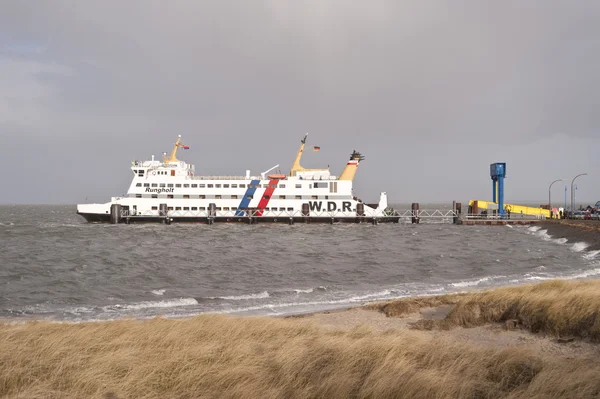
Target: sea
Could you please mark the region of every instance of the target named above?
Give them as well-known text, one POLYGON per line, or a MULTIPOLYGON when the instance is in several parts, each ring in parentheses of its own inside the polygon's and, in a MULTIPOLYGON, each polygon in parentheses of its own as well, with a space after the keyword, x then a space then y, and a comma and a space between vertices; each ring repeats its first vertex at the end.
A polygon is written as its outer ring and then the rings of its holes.
POLYGON ((0 206, 0 318, 17 320, 40 319, 75 322, 128 318, 185 317, 202 314, 263 315, 283 316, 354 306, 369 302, 413 296, 434 295, 537 282, 552 279, 586 279, 600 276, 600 247, 582 237, 575 239, 550 234, 541 226, 455 226, 447 219, 422 220, 420 224, 363 224, 305 225, 265 224, 165 225, 143 224, 121 225, 89 224, 76 213, 76 206, 8 206, 0 206))

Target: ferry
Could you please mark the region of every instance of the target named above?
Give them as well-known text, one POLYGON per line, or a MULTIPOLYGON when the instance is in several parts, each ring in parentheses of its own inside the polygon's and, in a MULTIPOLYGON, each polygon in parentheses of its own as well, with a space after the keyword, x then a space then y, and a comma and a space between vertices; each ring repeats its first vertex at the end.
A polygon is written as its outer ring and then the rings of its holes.
POLYGON ((276 166, 254 177, 247 169, 244 176, 208 176, 196 175, 195 166, 178 159, 178 150, 190 148, 183 144, 179 136, 169 157, 165 152, 161 160, 131 161, 132 182, 125 197, 112 197, 110 202, 99 204, 77 204, 77 213, 91 223, 122 223, 157 222, 167 224, 183 222, 191 222, 211 224, 217 222, 241 222, 251 224, 264 222, 279 223, 315 222, 336 223, 342 222, 361 223, 398 222, 399 217, 388 205, 387 194, 381 191, 378 204, 366 204, 353 194, 352 184, 359 165, 365 159, 359 152, 353 151, 340 176, 333 176, 328 168, 318 169, 308 169, 301 166, 301 161, 305 148, 307 136, 303 138, 294 162, 288 174, 277 173, 269 174, 276 166))

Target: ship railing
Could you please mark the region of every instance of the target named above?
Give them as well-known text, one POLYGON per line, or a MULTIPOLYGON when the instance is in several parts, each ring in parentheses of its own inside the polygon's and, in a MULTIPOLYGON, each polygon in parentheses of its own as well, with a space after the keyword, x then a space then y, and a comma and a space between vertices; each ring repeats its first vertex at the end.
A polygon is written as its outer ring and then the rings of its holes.
POLYGON ((252 176, 248 177, 244 176, 192 176, 191 179, 194 180, 261 180, 261 178, 260 177, 252 176))
MULTIPOLYGON (((243 217, 268 217, 279 218, 302 217, 338 218, 341 217, 357 217, 356 212, 343 212, 339 210, 333 211, 311 211, 306 215, 300 210, 271 211, 255 209, 249 210, 243 210, 232 210, 226 211, 218 210, 212 214, 207 210, 198 211, 184 210, 170 210, 166 213, 168 217, 224 217, 230 218, 243 217)), ((126 210, 121 210, 121 218, 152 217, 164 217, 159 210, 133 211, 126 210)), ((394 216, 392 215, 384 215, 378 212, 365 210, 363 217, 371 217, 394 216)))
POLYGON ((439 218, 441 219, 457 217, 460 216, 458 212, 454 210, 430 210, 424 209, 422 210, 407 210, 403 212, 399 211, 393 211, 390 216, 397 216, 401 218, 427 218, 432 219, 439 218))
POLYGON ((545 215, 537 215, 514 213, 509 214, 505 213, 504 215, 496 214, 484 214, 478 213, 480 214, 470 214, 462 215, 462 218, 467 219, 490 220, 497 220, 501 219, 506 220, 545 220, 547 219, 545 215))

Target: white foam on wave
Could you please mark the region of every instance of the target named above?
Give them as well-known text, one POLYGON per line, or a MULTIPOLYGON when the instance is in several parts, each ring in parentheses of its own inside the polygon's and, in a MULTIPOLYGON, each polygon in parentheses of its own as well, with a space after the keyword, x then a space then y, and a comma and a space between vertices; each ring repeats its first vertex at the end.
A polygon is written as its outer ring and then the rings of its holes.
POLYGON ((211 313, 226 314, 248 312, 264 310, 271 310, 276 315, 290 313, 281 310, 288 308, 308 307, 351 304, 358 302, 365 302, 366 300, 383 299, 394 299, 406 297, 407 295, 389 297, 393 293, 388 290, 384 290, 384 291, 356 296, 344 299, 340 299, 319 301, 297 302, 291 302, 271 304, 267 304, 252 306, 231 309, 219 310, 211 313))
POLYGON ((312 293, 314 290, 314 288, 310 288, 308 289, 294 289, 294 292, 299 293, 312 293))
POLYGON ((600 275, 600 268, 596 268, 588 270, 582 272, 565 278, 566 279, 571 279, 586 278, 588 277, 600 275))
POLYGON ((535 234, 541 238, 546 241, 550 241, 552 238, 552 236, 547 233, 547 229, 543 229, 545 230, 540 230, 535 233, 535 234))
POLYGON ((568 240, 567 238, 560 238, 553 240, 555 243, 560 244, 565 244, 569 241, 568 240))
POLYGON ((137 310, 153 308, 168 308, 195 305, 199 303, 193 298, 178 298, 176 299, 167 300, 161 301, 147 301, 134 304, 122 305, 114 305, 106 307, 105 310, 123 309, 130 310, 137 310))
POLYGON ((589 248, 589 244, 585 242, 576 242, 570 249, 574 252, 580 252, 584 251, 588 246, 589 248))
POLYGON ((158 296, 163 296, 166 291, 165 289, 160 289, 158 290, 152 290, 151 293, 158 296))
POLYGON ((527 229, 528 231, 533 233, 536 232, 542 228, 539 226, 532 226, 527 229))
POLYGON ((593 250, 595 251, 590 251, 587 253, 583 255, 583 258, 587 260, 593 260, 597 258, 600 254, 600 250, 593 250))
POLYGON ((269 298, 270 296, 268 292, 267 291, 263 291, 263 292, 255 294, 242 295, 236 296, 211 297, 211 299, 215 299, 234 300, 243 300, 256 299, 260 299, 269 298))
POLYGON ((389 290, 384 290, 384 291, 356 296, 350 298, 347 300, 354 302, 377 298, 385 297, 390 295, 393 293, 389 290))
POLYGON ((462 281, 455 283, 451 283, 450 285, 454 287, 461 288, 480 285, 479 284, 484 282, 491 281, 491 277, 486 277, 476 280, 462 281))

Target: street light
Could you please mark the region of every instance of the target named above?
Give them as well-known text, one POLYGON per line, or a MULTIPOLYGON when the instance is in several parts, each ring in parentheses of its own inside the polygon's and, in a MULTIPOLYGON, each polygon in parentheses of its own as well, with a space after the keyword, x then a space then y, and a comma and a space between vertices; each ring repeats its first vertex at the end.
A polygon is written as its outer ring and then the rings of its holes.
POLYGON ((552 219, 552 213, 551 196, 551 188, 554 183, 561 181, 563 181, 563 179, 559 179, 557 180, 556 180, 551 183, 550 182, 549 191, 549 208, 551 217, 552 219))
POLYGON ((574 198, 573 185, 575 181, 575 179, 579 177, 580 176, 587 175, 587 173, 583 173, 576 175, 573 179, 571 185, 571 218, 573 218, 574 206, 574 198))

